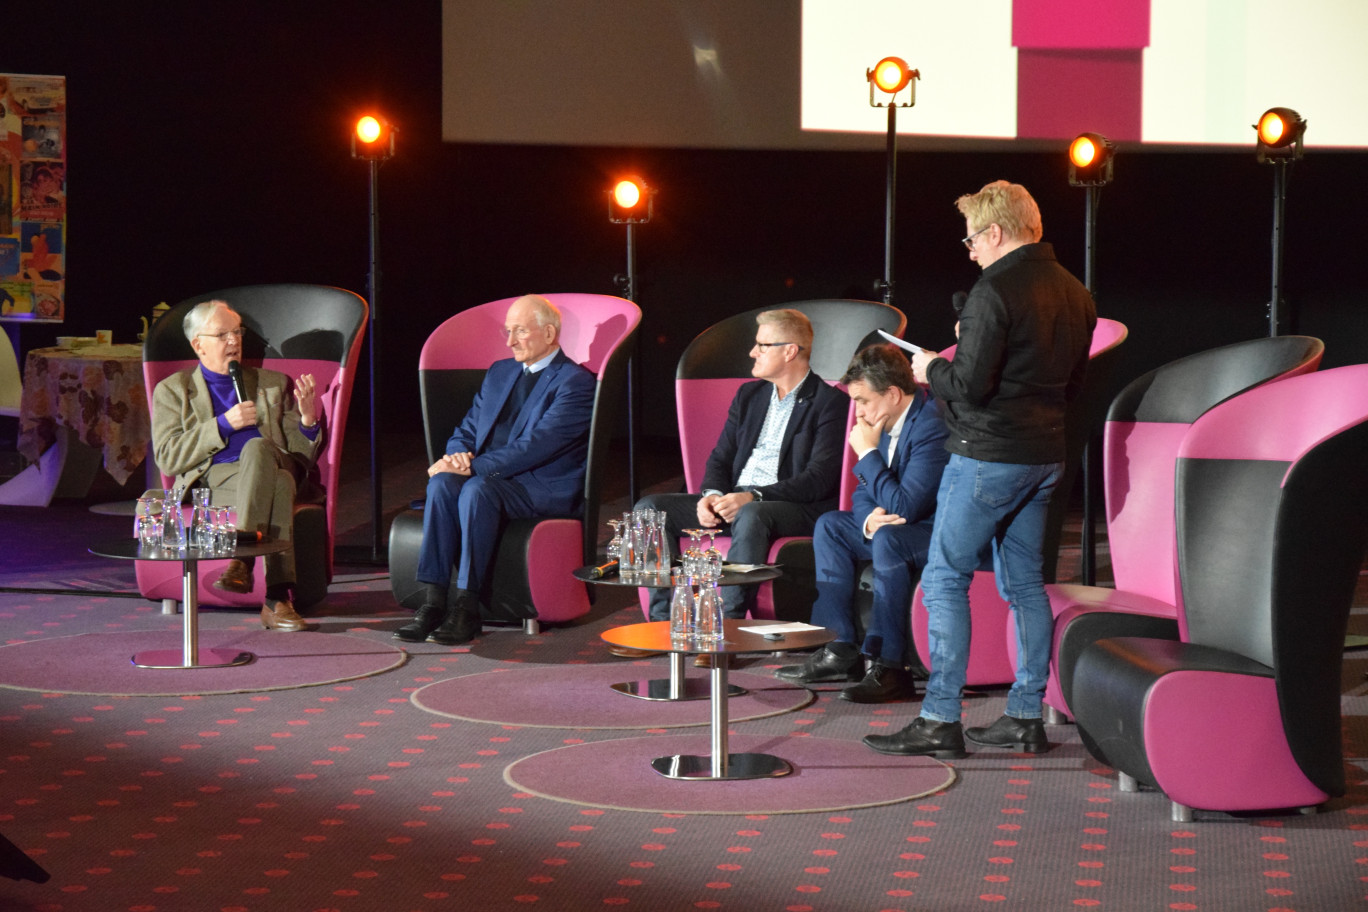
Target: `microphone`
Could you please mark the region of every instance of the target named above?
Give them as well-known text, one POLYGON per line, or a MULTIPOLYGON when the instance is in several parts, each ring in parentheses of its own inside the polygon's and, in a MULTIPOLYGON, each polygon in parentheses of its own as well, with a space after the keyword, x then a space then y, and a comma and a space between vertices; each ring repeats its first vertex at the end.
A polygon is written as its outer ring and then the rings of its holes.
POLYGON ((231 360, 228 364, 228 373, 232 381, 235 392, 240 402, 245 402, 247 399, 241 366, 238 360, 231 360))
POLYGON ((619 562, 616 559, 591 568, 589 572, 590 579, 601 579, 610 575, 615 575, 618 571, 619 562))

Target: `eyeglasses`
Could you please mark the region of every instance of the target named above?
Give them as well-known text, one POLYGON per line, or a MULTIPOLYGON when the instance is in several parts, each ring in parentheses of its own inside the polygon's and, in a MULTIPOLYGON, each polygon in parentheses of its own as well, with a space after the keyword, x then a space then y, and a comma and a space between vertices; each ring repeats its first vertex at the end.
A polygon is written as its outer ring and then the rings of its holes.
POLYGON ((774 342, 761 342, 757 341, 754 347, 763 353, 776 346, 791 345, 796 345, 801 352, 802 346, 797 343, 780 341, 774 342))
POLYGON ((510 335, 520 340, 528 338, 533 331, 529 328, 518 326, 504 328, 498 331, 501 338, 506 340, 510 335))
POLYGON ((228 336, 234 336, 240 339, 243 337, 245 330, 241 327, 217 333, 200 333, 196 335, 217 339, 221 343, 226 342, 228 336))
POLYGON ((974 246, 974 242, 977 237, 987 231, 993 226, 991 224, 986 226, 978 231, 971 234, 962 239, 962 243, 966 246, 967 249, 972 250, 974 246))

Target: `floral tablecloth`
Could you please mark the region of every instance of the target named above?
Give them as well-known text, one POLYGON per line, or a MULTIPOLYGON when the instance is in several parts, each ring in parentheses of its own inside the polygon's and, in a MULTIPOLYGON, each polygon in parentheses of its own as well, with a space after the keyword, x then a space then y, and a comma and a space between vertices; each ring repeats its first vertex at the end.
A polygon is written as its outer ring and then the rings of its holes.
POLYGON ((82 442, 102 451, 104 467, 121 486, 143 464, 151 437, 140 345, 95 345, 77 349, 45 348, 30 351, 26 359, 20 417, 19 452, 32 463, 56 442, 59 425, 69 427, 82 442))

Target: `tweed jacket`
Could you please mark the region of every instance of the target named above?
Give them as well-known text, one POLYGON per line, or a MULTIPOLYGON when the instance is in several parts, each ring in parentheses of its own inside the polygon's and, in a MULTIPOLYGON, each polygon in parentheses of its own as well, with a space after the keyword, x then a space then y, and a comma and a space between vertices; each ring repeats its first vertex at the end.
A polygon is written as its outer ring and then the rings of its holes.
MULTIPOLYGON (((221 437, 208 388, 198 366, 170 375, 158 384, 153 395, 152 428, 154 456, 160 471, 174 476, 177 484, 188 488, 210 468, 213 455, 227 445, 221 437)), ((243 377, 245 392, 256 404, 259 430, 264 438, 281 451, 290 455, 305 469, 313 462, 325 437, 322 432, 312 442, 300 429, 300 416, 291 391, 291 380, 280 372, 243 365, 243 377)))

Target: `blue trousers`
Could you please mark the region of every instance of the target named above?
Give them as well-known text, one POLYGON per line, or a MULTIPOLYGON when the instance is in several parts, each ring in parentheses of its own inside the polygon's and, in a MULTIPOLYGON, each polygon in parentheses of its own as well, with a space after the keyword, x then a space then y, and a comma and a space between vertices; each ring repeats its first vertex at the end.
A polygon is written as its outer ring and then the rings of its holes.
POLYGON ((1062 464, 1030 465, 984 462, 952 453, 940 483, 933 534, 921 584, 928 613, 931 672, 920 715, 938 722, 960 722, 962 693, 966 678, 971 634, 968 590, 985 545, 991 547, 998 590, 1015 612, 1019 667, 1007 700, 1006 715, 1022 719, 1039 719, 1042 714, 1042 698, 1047 679, 1054 619, 1042 575, 1042 545, 1047 508, 1062 471, 1062 464))
POLYGON ((521 484, 506 479, 439 473, 429 478, 424 516, 424 530, 416 576, 419 582, 446 588, 451 584, 454 568, 457 587, 478 593, 489 578, 502 531, 507 521, 541 515, 521 484))
POLYGON ((895 667, 904 667, 910 631, 910 612, 915 571, 925 564, 932 531, 931 522, 883 527, 869 540, 862 531, 863 518, 844 510, 825 513, 817 521, 814 536, 817 598, 813 606, 811 622, 835 631, 835 641, 859 646, 862 652, 895 667), (875 574, 871 621, 862 644, 858 642, 854 598, 858 584, 859 564, 872 560, 875 574))

